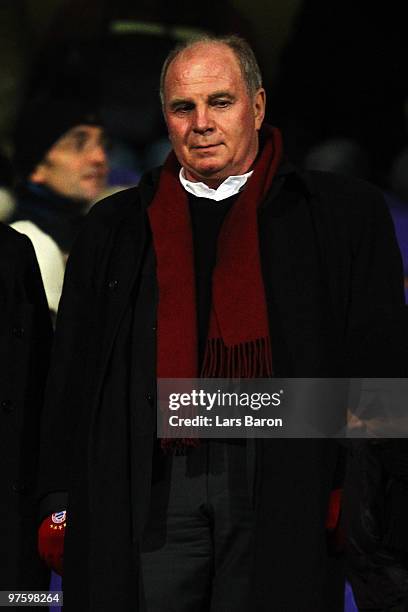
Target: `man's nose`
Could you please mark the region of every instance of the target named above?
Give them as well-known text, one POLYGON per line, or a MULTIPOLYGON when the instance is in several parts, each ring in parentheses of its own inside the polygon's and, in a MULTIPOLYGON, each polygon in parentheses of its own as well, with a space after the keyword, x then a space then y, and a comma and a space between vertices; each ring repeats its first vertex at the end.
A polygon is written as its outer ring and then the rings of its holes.
POLYGON ((194 112, 193 121, 193 130, 197 133, 203 134, 203 133, 214 130, 214 126, 210 110, 205 106, 201 107, 197 107, 194 112))
POLYGON ((95 163, 103 164, 107 164, 107 152, 104 143, 95 143, 94 146, 90 147, 88 151, 89 158, 95 163))

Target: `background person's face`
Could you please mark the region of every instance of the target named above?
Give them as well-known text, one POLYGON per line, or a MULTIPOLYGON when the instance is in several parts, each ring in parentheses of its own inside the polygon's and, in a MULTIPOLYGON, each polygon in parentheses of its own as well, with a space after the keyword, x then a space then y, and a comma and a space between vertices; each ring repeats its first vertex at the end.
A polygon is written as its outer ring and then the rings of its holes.
POLYGON ((251 98, 244 82, 238 61, 229 47, 219 43, 200 43, 181 53, 169 66, 164 85, 164 112, 173 149, 180 163, 185 169, 187 179, 201 181, 212 187, 216 187, 228 176, 242 174, 249 170, 257 154, 258 148, 258 133, 264 117, 265 103, 265 93, 262 88, 251 98))
POLYGON ((66 132, 48 151, 43 161, 36 168, 29 179, 33 182, 44 185, 60 195, 89 202, 98 197, 105 188, 108 170, 108 166, 104 132, 100 127, 84 125, 78 125, 66 132))

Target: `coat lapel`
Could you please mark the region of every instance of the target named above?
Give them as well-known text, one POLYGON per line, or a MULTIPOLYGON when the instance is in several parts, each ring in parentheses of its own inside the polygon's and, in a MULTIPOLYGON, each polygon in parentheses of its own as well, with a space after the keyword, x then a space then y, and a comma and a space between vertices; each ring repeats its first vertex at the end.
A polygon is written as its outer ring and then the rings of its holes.
POLYGON ((284 185, 274 200, 261 212, 260 223, 261 249, 264 268, 264 279, 269 311, 273 358, 275 365, 275 376, 284 371, 299 376, 323 375, 330 367, 328 356, 333 357, 331 342, 331 331, 333 324, 331 302, 325 269, 324 256, 319 247, 312 211, 307 194, 299 192, 299 187, 292 190, 284 185))
POLYGON ((100 303, 101 307, 98 313, 98 320, 96 328, 102 334, 98 343, 100 347, 97 384, 94 396, 97 404, 111 353, 121 320, 129 303, 132 292, 137 285, 146 249, 147 220, 143 208, 136 205, 134 211, 123 219, 115 234, 110 256, 102 282, 100 303))

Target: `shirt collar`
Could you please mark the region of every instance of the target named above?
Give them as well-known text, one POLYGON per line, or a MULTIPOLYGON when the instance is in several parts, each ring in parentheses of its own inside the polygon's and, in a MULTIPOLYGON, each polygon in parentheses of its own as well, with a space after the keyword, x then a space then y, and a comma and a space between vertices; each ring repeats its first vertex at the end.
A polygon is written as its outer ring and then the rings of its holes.
POLYGON ((181 168, 179 174, 180 181, 185 190, 197 197, 211 199, 215 201, 220 201, 230 197, 238 193, 244 186, 250 176, 252 175, 253 171, 251 171, 243 175, 231 176, 225 179, 217 189, 212 189, 202 182, 193 182, 186 179, 185 176, 184 168, 181 168))

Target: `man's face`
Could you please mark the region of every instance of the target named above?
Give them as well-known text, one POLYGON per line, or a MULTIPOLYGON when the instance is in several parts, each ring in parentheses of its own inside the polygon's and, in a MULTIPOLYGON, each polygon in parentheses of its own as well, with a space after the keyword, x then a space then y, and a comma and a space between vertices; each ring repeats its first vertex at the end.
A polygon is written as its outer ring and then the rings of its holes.
POLYGON ((66 197, 90 202, 99 196, 106 186, 106 182, 108 170, 107 156, 105 146, 105 137, 103 129, 99 127, 86 125, 78 125, 66 132, 48 151, 44 159, 36 168, 30 177, 32 182, 44 185, 58 194, 66 197))
POLYGON ((164 85, 164 113, 173 149, 189 180, 205 182, 208 186, 215 188, 228 176, 242 174, 249 170, 257 154, 258 148, 258 133, 264 117, 265 105, 265 92, 261 88, 252 98, 249 94, 237 59, 231 49, 223 43, 200 43, 182 52, 169 66, 164 85))

